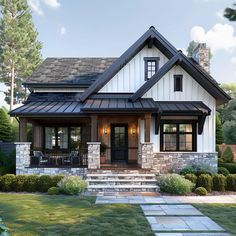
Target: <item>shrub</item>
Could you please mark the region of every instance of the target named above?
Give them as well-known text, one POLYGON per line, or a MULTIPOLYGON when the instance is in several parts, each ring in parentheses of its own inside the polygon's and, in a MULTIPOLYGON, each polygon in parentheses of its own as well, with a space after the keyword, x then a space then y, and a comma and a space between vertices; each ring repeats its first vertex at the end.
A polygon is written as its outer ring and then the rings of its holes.
POLYGON ((219 167, 218 170, 218 174, 224 174, 222 175, 226 176, 230 174, 228 170, 227 169, 223 167, 219 167))
POLYGON ((226 178, 226 189, 230 191, 236 191, 236 175, 234 174, 229 174, 226 178))
POLYGON ((28 176, 26 175, 17 175, 17 177, 16 175, 13 183, 13 187, 14 191, 18 192, 22 192, 25 191, 25 184, 27 180, 28 176))
POLYGON ((0 177, 0 190, 7 192, 12 191, 13 191, 13 184, 15 180, 15 175, 11 174, 7 174, 5 175, 0 177))
POLYGON ((192 181, 191 182, 196 184, 197 178, 198 177, 194 174, 186 174, 185 177, 185 179, 192 181))
POLYGON ((225 191, 225 176, 221 174, 215 174, 212 178, 213 186, 213 190, 223 192, 225 191))
POLYGON ((30 192, 34 192, 39 191, 38 181, 39 177, 36 175, 28 175, 25 182, 24 187, 25 191, 30 192))
POLYGON ((188 166, 184 167, 180 172, 180 175, 194 174, 195 173, 195 169, 194 166, 188 166))
POLYGON ((222 152, 221 151, 218 144, 217 146, 216 144, 216 151, 218 154, 218 159, 221 159, 222 152))
POLYGON ((66 176, 58 183, 59 191, 65 194, 72 195, 76 195, 81 193, 84 192, 87 186, 87 183, 85 181, 81 180, 81 178, 77 176, 66 176))
POLYGON ((63 179, 64 175, 53 175, 55 176, 51 176, 52 180, 52 186, 55 186, 56 187, 59 182, 63 179))
POLYGON ((194 192, 198 195, 203 196, 207 195, 208 191, 203 187, 200 187, 196 188, 194 192))
POLYGON ((51 195, 58 195, 60 192, 58 187, 50 187, 48 190, 48 194, 51 195))
POLYGON ((37 182, 38 188, 36 189, 40 192, 47 192, 50 187, 53 187, 53 184, 51 176, 47 175, 42 175, 38 178, 37 182))
POLYGON ((194 187, 194 184, 190 181, 184 178, 184 177, 177 174, 167 174, 159 177, 158 181, 160 188, 161 191, 163 192, 175 194, 181 195, 184 194, 191 192, 194 187))
POLYGON ((222 158, 225 163, 232 163, 233 161, 233 157, 234 159, 233 153, 230 147, 226 147, 223 153, 223 154, 222 158))
POLYGON ((197 187, 203 187, 209 192, 211 192, 212 186, 212 179, 211 175, 207 174, 200 174, 202 175, 198 176, 197 183, 197 187))
POLYGON ((220 167, 224 167, 232 174, 236 174, 236 163, 220 163, 219 165, 220 167))

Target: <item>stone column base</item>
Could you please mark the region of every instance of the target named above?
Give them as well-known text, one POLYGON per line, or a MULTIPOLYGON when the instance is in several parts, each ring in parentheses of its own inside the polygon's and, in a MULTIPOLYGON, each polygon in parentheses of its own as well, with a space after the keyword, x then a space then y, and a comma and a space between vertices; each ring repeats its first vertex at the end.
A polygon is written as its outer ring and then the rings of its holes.
POLYGON ((88 169, 96 169, 100 168, 100 144, 102 143, 98 142, 90 142, 86 143, 88 144, 88 169))

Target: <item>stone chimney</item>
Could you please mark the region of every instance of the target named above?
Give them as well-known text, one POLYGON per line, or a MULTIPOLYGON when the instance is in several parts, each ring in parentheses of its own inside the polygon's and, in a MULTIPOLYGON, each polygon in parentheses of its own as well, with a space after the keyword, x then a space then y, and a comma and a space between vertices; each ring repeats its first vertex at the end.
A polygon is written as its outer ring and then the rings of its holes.
POLYGON ((210 52, 208 46, 207 48, 206 43, 199 43, 194 49, 192 54, 192 58, 207 72, 210 73, 210 60, 209 56, 210 52))

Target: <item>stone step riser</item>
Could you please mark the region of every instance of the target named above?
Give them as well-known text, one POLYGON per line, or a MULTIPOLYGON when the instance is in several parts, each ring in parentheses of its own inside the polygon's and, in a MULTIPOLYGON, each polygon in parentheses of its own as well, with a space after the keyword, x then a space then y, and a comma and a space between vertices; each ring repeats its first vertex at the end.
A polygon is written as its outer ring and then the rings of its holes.
POLYGON ((159 192, 159 188, 124 188, 126 189, 122 188, 87 188, 88 192, 159 192))

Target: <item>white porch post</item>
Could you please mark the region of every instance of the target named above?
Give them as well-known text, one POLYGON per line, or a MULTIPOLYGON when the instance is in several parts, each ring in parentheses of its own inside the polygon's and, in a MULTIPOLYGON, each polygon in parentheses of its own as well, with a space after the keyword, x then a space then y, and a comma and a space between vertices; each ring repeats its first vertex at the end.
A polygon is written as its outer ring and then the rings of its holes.
POLYGON ((15 142, 16 148, 16 174, 24 174, 24 168, 30 166, 30 148, 31 142, 15 142))
POLYGON ((153 164, 153 143, 147 142, 143 143, 141 143, 141 168, 146 169, 151 169, 153 164))
POLYGON ((88 146, 88 169, 99 169, 100 167, 100 144, 102 143, 98 142, 87 142, 88 146))

